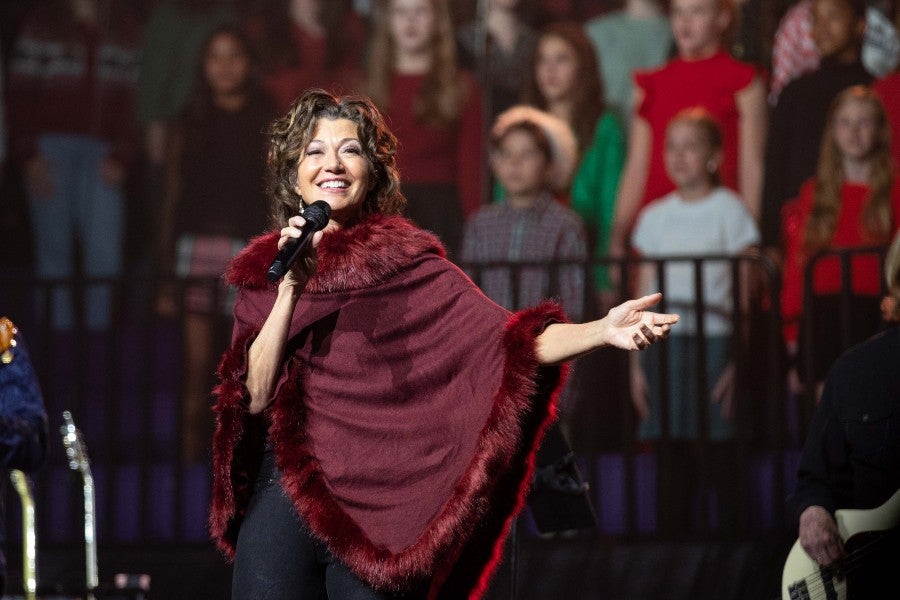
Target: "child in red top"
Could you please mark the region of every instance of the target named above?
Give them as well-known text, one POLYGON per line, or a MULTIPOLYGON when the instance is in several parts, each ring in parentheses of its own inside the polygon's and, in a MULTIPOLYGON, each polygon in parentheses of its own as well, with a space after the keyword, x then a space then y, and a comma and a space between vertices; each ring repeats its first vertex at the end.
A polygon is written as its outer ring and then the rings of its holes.
POLYGON ((879 262, 876 253, 853 256, 850 267, 852 303, 850 339, 842 339, 840 303, 842 273, 839 257, 831 257, 815 262, 813 277, 814 298, 803 299, 804 271, 812 258, 822 250, 840 248, 864 248, 886 244, 897 229, 900 215, 900 187, 893 175, 890 142, 890 132, 883 105, 868 86, 852 86, 837 96, 831 108, 821 146, 816 176, 803 185, 799 197, 785 205, 783 213, 783 242, 786 251, 782 295, 785 340, 790 354, 797 355, 801 339, 799 324, 804 310, 812 311, 816 325, 810 329, 816 340, 801 340, 816 351, 812 376, 814 381, 821 381, 831 362, 847 347, 875 333, 879 322, 878 303, 881 295, 879 262))
POLYGON ((634 219, 639 209, 651 200, 665 195, 675 187, 665 172, 663 154, 666 127, 672 118, 683 109, 699 106, 712 113, 723 134, 722 184, 738 191, 752 215, 757 216, 762 183, 763 152, 766 132, 766 92, 761 79, 753 66, 736 60, 723 49, 723 39, 732 22, 734 8, 730 0, 672 0, 670 18, 679 56, 658 69, 635 74, 634 113, 630 126, 627 157, 616 201, 616 210, 610 247, 610 254, 622 255, 634 219))
POLYGON ((437 234, 454 260, 460 248, 465 218, 475 213, 485 199, 484 138, 481 89, 473 74, 460 67, 456 55, 456 44, 448 0, 382 0, 376 4, 373 34, 369 48, 367 92, 385 115, 398 139, 397 159, 404 195, 407 199, 406 215, 421 227, 437 234))

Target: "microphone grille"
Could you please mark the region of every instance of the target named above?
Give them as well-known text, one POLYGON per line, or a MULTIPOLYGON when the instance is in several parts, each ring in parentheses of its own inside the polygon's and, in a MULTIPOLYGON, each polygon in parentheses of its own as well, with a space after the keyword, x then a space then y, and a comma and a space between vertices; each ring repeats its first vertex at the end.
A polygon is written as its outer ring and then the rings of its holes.
POLYGON ((302 215, 306 221, 310 223, 316 231, 323 229, 327 224, 329 220, 331 212, 331 207, 325 200, 319 200, 314 202, 303 210, 302 215))

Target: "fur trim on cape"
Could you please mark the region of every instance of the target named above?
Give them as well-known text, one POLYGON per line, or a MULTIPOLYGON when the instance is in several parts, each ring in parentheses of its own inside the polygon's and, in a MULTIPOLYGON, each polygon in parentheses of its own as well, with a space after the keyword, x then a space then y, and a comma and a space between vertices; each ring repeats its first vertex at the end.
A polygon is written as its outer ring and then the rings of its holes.
MULTIPOLYGON (((438 238, 429 232, 418 228, 403 217, 376 215, 350 227, 329 232, 318 245, 318 268, 304 290, 311 293, 331 293, 369 287, 382 282, 409 265, 412 259, 425 253, 432 253, 443 257, 446 253, 438 238)), ((266 273, 277 254, 278 231, 271 231, 251 240, 250 244, 231 262, 225 273, 225 279, 231 285, 258 289, 275 285, 267 280, 266 273)))
MULTIPOLYGON (((499 388, 492 396, 490 413, 481 431, 472 458, 443 507, 412 545, 395 554, 373 543, 334 498, 314 456, 310 454, 304 429, 305 406, 298 402, 274 402, 266 412, 269 438, 276 449, 276 465, 282 473, 283 487, 312 531, 359 577, 377 589, 399 591, 430 581, 429 598, 481 598, 502 555, 511 523, 524 506, 534 467, 535 453, 546 427, 555 417, 556 401, 567 367, 539 367, 534 352, 535 337, 550 323, 566 320, 559 306, 548 302, 510 316, 501 334, 506 360, 499 388)), ((222 552, 233 560, 237 533, 249 498, 259 456, 252 439, 264 418, 246 414, 246 389, 241 378, 247 349, 256 332, 234 343, 222 359, 219 371, 221 382, 216 388, 218 421, 214 439, 214 486, 210 518, 211 535, 222 552)), ((319 244, 319 270, 310 283, 317 293, 353 289, 385 280, 423 252, 444 253, 435 237, 396 217, 380 217, 346 230, 331 233, 319 244)), ((236 258, 228 272, 229 283, 257 287, 270 286, 264 274, 276 253, 277 231, 258 238, 236 258)), ((278 397, 299 397, 300 376, 292 372, 278 397)))

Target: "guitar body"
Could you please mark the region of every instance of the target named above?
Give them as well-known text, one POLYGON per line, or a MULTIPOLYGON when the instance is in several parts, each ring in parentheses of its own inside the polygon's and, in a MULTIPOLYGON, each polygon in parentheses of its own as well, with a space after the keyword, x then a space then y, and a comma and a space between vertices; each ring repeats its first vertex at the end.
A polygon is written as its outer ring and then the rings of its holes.
MULTIPOLYGON (((801 600, 811 598, 821 598, 825 600, 854 600, 853 595, 852 575, 849 579, 838 569, 823 567, 808 555, 797 540, 793 545, 785 562, 782 577, 782 600, 801 600)), ((849 557, 868 551, 886 532, 900 525, 900 489, 890 499, 880 506, 870 510, 842 509, 835 512, 835 520, 849 557)))

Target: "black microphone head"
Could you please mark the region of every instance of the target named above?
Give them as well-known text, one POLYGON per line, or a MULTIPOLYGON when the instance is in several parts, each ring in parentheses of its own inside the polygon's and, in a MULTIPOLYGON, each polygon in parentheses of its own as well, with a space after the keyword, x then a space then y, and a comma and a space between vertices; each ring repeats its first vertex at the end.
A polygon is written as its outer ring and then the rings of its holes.
POLYGON ((303 210, 301 214, 313 229, 314 231, 318 231, 324 228, 327 224, 329 220, 331 212, 331 207, 325 200, 319 200, 314 202, 303 210))

